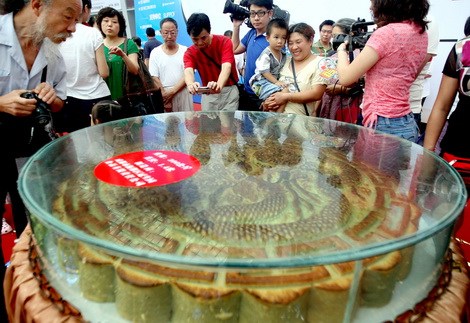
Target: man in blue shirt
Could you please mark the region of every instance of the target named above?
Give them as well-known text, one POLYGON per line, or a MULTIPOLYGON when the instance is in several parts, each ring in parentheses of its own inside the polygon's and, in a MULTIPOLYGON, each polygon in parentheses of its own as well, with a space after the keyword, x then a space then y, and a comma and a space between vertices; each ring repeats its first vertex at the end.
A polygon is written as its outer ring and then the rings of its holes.
POLYGON ((250 21, 253 26, 240 42, 240 27, 244 21, 233 19, 233 31, 232 40, 234 48, 234 55, 246 52, 245 63, 244 85, 245 93, 240 93, 240 100, 239 109, 247 111, 260 111, 260 107, 262 102, 256 95, 251 88, 249 84, 250 78, 254 75, 256 66, 256 61, 260 54, 269 44, 266 38, 266 28, 273 15, 273 0, 249 0, 250 21))
POLYGON ((148 68, 149 64, 149 59, 151 51, 162 44, 162 42, 161 42, 155 38, 155 32, 154 28, 150 27, 146 29, 146 34, 148 39, 144 46, 143 52, 144 56, 144 61, 148 68))

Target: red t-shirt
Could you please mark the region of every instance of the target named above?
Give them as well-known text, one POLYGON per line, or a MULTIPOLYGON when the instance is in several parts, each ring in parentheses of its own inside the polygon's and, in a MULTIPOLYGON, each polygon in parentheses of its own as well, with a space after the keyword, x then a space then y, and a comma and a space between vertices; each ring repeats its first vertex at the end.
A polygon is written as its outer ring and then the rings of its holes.
POLYGON ((218 80, 221 69, 221 63, 231 63, 231 75, 227 81, 226 86, 234 85, 238 82, 238 78, 237 74, 232 42, 228 37, 219 35, 212 35, 212 41, 209 47, 203 49, 207 56, 202 53, 200 49, 194 45, 190 46, 186 51, 184 55, 184 68, 192 68, 198 70, 202 80, 203 85, 207 85, 208 82, 218 80), (213 59, 211 60, 207 57, 208 56, 213 59))

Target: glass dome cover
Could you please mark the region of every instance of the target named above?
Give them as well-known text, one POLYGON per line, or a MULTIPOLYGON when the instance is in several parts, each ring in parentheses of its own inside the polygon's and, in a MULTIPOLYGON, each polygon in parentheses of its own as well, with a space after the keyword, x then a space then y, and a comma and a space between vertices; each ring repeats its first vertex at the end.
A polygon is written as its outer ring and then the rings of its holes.
POLYGON ((257 112, 213 113, 188 112, 154 115, 117 121, 74 132, 51 143, 31 157, 21 172, 19 183, 20 193, 32 215, 70 238, 129 257, 189 265, 224 267, 292 267, 344 262, 375 256, 415 244, 452 225, 464 206, 466 195, 462 180, 453 168, 432 153, 415 144, 365 128, 329 120, 282 114, 257 112))

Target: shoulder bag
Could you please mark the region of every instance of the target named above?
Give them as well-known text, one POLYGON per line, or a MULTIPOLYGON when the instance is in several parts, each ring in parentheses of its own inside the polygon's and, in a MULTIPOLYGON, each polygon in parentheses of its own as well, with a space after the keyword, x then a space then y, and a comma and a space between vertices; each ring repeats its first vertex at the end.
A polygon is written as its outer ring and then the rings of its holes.
MULTIPOLYGON (((298 92, 300 92, 300 89, 297 82, 296 78, 296 74, 294 65, 294 61, 295 60, 291 59, 291 65, 293 76, 295 86, 298 92)), ((305 110, 306 116, 310 116, 309 115, 308 109, 305 103, 303 103, 304 108, 305 110)))
MULTIPOLYGON (((161 90, 155 83, 152 78, 148 69, 143 60, 139 58, 138 61, 139 67, 139 71, 137 75, 128 72, 126 64, 124 62, 123 71, 123 83, 125 87, 124 91, 125 95, 121 98, 117 100, 123 107, 126 116, 131 117, 164 112, 164 105, 161 90)), ((127 50, 129 39, 126 39, 124 46, 124 51, 127 55, 128 51, 127 50)))

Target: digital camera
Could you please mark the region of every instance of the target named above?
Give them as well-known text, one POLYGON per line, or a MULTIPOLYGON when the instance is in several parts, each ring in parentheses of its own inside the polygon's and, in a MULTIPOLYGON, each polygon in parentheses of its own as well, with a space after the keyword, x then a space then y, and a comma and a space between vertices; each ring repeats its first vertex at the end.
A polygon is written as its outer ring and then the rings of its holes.
POLYGON ((35 124, 40 126, 44 126, 50 123, 50 122, 52 118, 49 105, 40 99, 35 92, 33 92, 27 91, 29 92, 25 92, 20 95, 22 98, 31 99, 35 99, 37 100, 36 107, 31 116, 33 119, 35 124))

